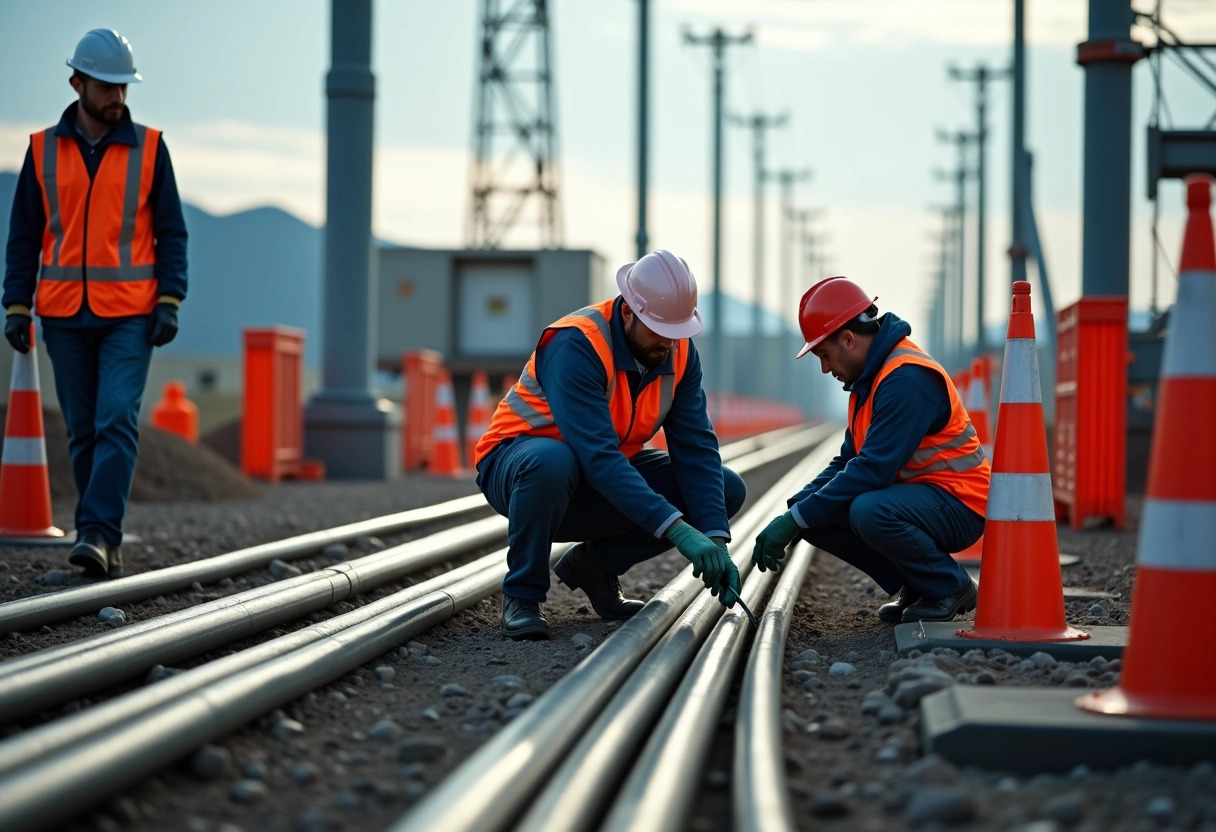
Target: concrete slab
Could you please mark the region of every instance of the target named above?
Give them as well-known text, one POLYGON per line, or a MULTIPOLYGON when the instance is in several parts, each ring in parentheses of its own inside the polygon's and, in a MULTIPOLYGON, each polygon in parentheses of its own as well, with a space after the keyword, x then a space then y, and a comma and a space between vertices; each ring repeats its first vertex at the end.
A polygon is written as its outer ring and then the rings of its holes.
POLYGON ((1153 720, 1095 714, 1077 708, 1073 702, 1084 692, 1077 689, 1049 689, 955 686, 926 696, 921 703, 922 736, 926 752, 935 752, 958 764, 1023 773, 1066 772, 1081 764, 1096 770, 1121 767, 1142 760, 1171 765, 1188 765, 1205 760, 1216 760, 1216 722, 1153 720))
POLYGON ((957 631, 971 627, 972 621, 949 622, 922 622, 899 624, 894 629, 898 653, 903 655, 913 650, 927 652, 936 647, 949 647, 962 653, 972 649, 988 650, 999 648, 1014 654, 1028 656, 1036 652, 1045 652, 1062 661, 1081 662, 1100 656, 1109 659, 1120 658, 1127 643, 1128 628, 1108 626, 1080 627, 1091 635, 1089 639, 1061 642, 1027 642, 997 639, 979 639, 963 638, 956 635, 957 631))
MULTIPOLYGON (((1115 595, 1108 592, 1086 588, 1063 586, 1063 592, 1065 599, 1100 600, 1116 599, 1115 595)), ((965 571, 979 584, 981 568, 978 563, 974 565, 964 565, 965 571)))

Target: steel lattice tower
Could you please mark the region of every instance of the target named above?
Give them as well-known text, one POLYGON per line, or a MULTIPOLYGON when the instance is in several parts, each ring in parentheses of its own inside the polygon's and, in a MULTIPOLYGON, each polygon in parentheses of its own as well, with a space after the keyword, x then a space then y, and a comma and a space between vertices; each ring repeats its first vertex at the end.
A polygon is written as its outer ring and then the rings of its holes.
POLYGON ((540 229, 540 247, 553 248, 563 245, 563 225, 559 200, 548 3, 544 0, 482 0, 482 37, 474 136, 472 184, 466 241, 473 248, 498 248, 514 225, 535 221, 540 229))

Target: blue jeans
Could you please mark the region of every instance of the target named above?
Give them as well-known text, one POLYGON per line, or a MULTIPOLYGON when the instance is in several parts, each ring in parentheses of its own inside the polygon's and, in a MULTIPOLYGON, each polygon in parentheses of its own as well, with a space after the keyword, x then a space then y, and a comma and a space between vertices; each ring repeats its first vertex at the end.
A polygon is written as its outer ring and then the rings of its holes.
POLYGON ((152 353, 146 316, 118 318, 102 326, 76 327, 57 326, 43 318, 42 337, 53 365, 56 390, 67 428, 73 476, 79 496, 75 514, 76 532, 97 531, 112 545, 122 543, 122 525, 133 478, 138 448, 138 417, 152 353))
POLYGON ((984 530, 984 518, 938 487, 922 484, 904 483, 859 495, 851 504, 846 517, 840 516, 828 524, 802 531, 801 538, 866 573, 889 595, 907 585, 920 597, 934 599, 954 594, 971 579, 950 553, 961 551, 979 539, 984 530))
MULTIPOLYGON (((621 514, 603 495, 582 481, 580 468, 572 450, 561 440, 521 435, 479 466, 477 484, 494 510, 508 518, 508 572, 503 584, 503 595, 543 603, 550 585, 549 552, 554 541, 585 541, 591 558, 610 573, 620 575, 635 565, 673 547, 667 539, 656 537, 621 514)), ((667 452, 646 448, 629 460, 653 490, 683 512, 687 510, 667 452)), ((727 516, 733 517, 743 505, 747 489, 739 474, 723 467, 724 492, 727 516)))

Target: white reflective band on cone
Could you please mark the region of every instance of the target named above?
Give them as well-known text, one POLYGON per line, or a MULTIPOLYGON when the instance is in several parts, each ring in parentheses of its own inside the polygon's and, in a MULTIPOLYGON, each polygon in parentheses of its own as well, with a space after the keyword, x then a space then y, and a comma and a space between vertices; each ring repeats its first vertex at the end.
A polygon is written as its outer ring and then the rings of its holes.
POLYGON ((24 438, 5 437, 3 444, 3 451, 0 463, 7 465, 34 465, 47 466, 47 460, 44 441, 42 437, 24 438))
POLYGON ((32 350, 28 353, 24 354, 14 352, 14 358, 10 391, 39 391, 39 380, 37 364, 35 357, 36 353, 32 350))
POLYGON ((1050 474, 1015 474, 994 472, 991 477, 986 514, 986 519, 1000 521, 1055 521, 1054 506, 1050 474))
POLYGON ((1137 565, 1190 571, 1216 572, 1216 502, 1162 500, 1148 497, 1144 504, 1137 558, 1137 565))
POLYGON ((1216 377, 1216 349, 1212 348, 1211 328, 1216 320, 1216 271, 1187 271, 1178 276, 1177 298, 1186 302, 1174 305, 1170 312, 1170 326, 1161 368, 1161 377, 1216 377))
POLYGON ((434 429, 433 438, 439 440, 455 440, 457 437, 457 432, 455 426, 438 426, 434 429))
POLYGON ((1011 339, 1006 341, 1005 360, 1002 375, 1000 402, 1020 404, 1027 403, 1042 404, 1040 379, 1036 351, 1036 341, 1032 339, 1011 339))

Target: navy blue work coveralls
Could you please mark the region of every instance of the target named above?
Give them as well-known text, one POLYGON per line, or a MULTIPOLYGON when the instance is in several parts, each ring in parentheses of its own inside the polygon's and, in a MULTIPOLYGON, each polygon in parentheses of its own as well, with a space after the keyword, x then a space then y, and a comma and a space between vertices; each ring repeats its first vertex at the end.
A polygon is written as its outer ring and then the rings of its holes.
MULTIPOLYGON (((543 603, 550 585, 549 552, 554 541, 585 541, 591 559, 616 576, 673 546, 661 535, 680 517, 708 536, 729 539, 729 519, 739 511, 746 497, 746 487, 739 475, 722 465, 716 437, 708 418, 698 353, 690 340, 687 365, 663 425, 669 452, 646 448, 630 459, 621 454, 606 402, 604 366, 588 340, 578 329, 562 329, 536 355, 536 372, 563 439, 523 435, 501 442, 478 465, 477 484, 492 507, 508 519, 508 572, 503 584, 503 595, 543 603)), ((614 370, 625 370, 635 402, 640 390, 674 371, 671 356, 658 368, 642 373, 627 346, 617 298, 611 322, 614 370)))
MULTIPOLYGON (((980 538, 985 519, 938 485, 894 482, 896 477, 925 437, 943 429, 950 418, 950 399, 944 380, 934 371, 918 365, 903 365, 888 374, 874 397, 872 420, 860 456, 856 451, 851 430, 847 430, 841 450, 824 471, 787 502, 804 540, 865 572, 890 595, 907 585, 920 597, 933 599, 948 596, 964 587, 970 578, 950 553, 961 551, 980 538)), ((844 388, 859 395, 859 407, 871 393, 874 379, 894 346, 912 331, 908 324, 889 311, 880 318, 880 328, 869 348, 861 377, 844 388)))
MULTIPOLYGON (((53 364, 57 397, 67 425, 73 474, 79 497, 74 515, 77 534, 97 530, 110 544, 119 544, 138 451, 138 417, 152 353, 149 315, 102 318, 89 310, 86 263, 85 298, 80 310, 70 317, 41 317, 40 335, 53 364)), ((1 306, 32 306, 40 267, 46 216, 31 149, 27 151, 14 196, 6 254, 6 269, 1 306)), ((187 233, 171 161, 162 136, 157 151, 149 202, 153 215, 158 295, 185 299, 187 282, 187 233)), ((93 145, 76 129, 77 102, 66 108, 53 134, 75 139, 91 178, 95 176, 107 148, 114 144, 137 145, 136 132, 126 109, 120 122, 93 145)))

